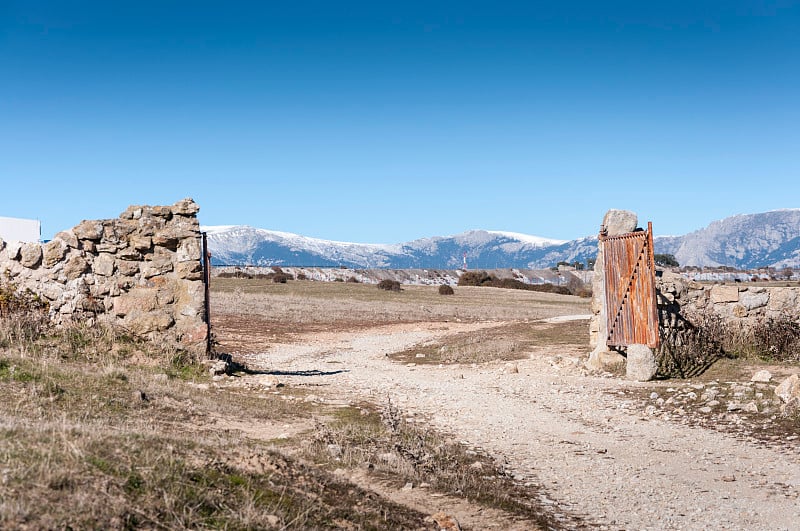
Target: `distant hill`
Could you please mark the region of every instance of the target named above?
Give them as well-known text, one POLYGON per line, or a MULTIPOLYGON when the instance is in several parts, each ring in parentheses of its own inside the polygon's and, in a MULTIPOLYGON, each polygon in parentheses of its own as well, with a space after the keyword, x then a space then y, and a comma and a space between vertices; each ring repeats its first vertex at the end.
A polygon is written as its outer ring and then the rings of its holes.
MULTIPOLYGON (((565 241, 517 233, 481 230, 473 230, 452 236, 426 238, 398 244, 365 244, 331 241, 246 226, 206 226, 213 265, 277 265, 290 266, 413 269, 453 269, 462 266, 464 252, 469 269, 519 268, 538 269, 550 267, 560 262, 586 262, 595 258, 597 251, 596 235, 575 240, 565 241)), ((800 209, 787 209, 756 214, 738 215, 711 223, 708 227, 683 236, 655 237, 655 252, 673 254, 682 266, 727 266, 743 269, 754 269, 762 267, 800 267, 800 209)))

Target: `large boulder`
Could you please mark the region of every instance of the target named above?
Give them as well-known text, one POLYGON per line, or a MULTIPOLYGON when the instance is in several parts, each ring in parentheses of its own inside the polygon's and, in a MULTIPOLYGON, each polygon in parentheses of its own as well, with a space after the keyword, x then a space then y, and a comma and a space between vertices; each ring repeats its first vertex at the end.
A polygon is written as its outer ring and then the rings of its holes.
POLYGON ((627 347, 626 379, 642 382, 652 380, 657 373, 658 367, 653 350, 646 345, 638 344, 632 344, 627 347))

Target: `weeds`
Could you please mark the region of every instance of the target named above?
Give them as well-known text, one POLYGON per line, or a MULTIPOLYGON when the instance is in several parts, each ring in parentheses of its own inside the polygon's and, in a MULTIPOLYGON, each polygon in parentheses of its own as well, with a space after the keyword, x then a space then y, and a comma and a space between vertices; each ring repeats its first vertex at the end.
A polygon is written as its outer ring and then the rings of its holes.
POLYGON ((706 312, 686 317, 679 315, 671 308, 662 308, 661 343, 658 353, 659 372, 662 376, 686 378, 699 375, 717 361, 726 357, 757 358, 768 361, 783 362, 797 362, 800 358, 800 324, 786 316, 763 319, 750 326, 738 325, 712 312, 706 312))
POLYGON ((451 441, 449 437, 430 430, 420 428, 406 420, 397 406, 390 401, 378 411, 365 405, 338 413, 329 423, 318 423, 314 440, 306 451, 311 458, 332 466, 365 467, 375 473, 390 477, 400 486, 407 482, 429 485, 429 489, 508 512, 525 519, 535 527, 554 528, 554 523, 543 508, 536 504, 537 490, 533 487, 519 485, 505 472, 504 467, 490 458, 451 441))
POLYGON ((754 327, 751 332, 753 344, 760 357, 771 360, 783 362, 800 362, 800 324, 784 314, 780 316, 767 318, 754 327))
MULTIPOLYGON (((421 529, 426 525, 422 514, 375 497, 324 472, 311 469, 231 430, 210 428, 216 419, 234 419, 243 424, 301 417, 309 412, 277 396, 208 389, 209 375, 185 353, 133 341, 122 332, 92 327, 49 329, 46 334, 0 349, 0 453, 2 476, 0 483, 0 528, 60 529, 191 528, 261 529, 273 528, 304 529, 340 528, 346 525, 367 529, 421 529), (121 358, 115 345, 122 342, 137 351, 121 358), (206 391, 187 385, 184 380, 202 381, 206 391), (167 372, 167 378, 155 378, 153 359, 158 361, 155 370, 167 372)), ((3 327, 11 327, 13 317, 0 320, 3 327)))

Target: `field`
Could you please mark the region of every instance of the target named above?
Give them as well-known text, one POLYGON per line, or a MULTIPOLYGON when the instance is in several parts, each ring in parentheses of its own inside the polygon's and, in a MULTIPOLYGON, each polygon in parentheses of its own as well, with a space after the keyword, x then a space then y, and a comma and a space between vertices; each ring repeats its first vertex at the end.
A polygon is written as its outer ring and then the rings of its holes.
MULTIPOLYGON (((214 279, 211 306, 217 352, 233 359, 229 374, 210 375, 208 366, 118 332, 79 327, 56 332, 24 319, 3 319, 0 328, 0 528, 440 529, 457 519, 462 529, 716 528, 789 529, 798 515, 797 419, 780 417, 770 397, 771 385, 748 381, 758 364, 728 359, 693 380, 629 383, 612 374, 589 374, 582 366, 588 351, 588 299, 507 289, 462 287, 446 297, 431 286, 405 286, 399 293, 357 283, 214 279), (712 392, 718 406, 702 398, 712 392)), ((777 378, 796 370, 789 366, 771 366, 777 378)))

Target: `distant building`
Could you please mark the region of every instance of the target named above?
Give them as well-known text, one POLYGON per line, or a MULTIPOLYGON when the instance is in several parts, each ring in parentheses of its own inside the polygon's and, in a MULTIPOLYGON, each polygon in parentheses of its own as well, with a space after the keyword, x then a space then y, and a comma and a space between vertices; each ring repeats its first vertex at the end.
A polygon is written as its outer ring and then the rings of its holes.
POLYGON ((9 242, 19 241, 20 242, 39 242, 41 237, 41 224, 39 220, 4 217, 0 217, 0 239, 9 242))

